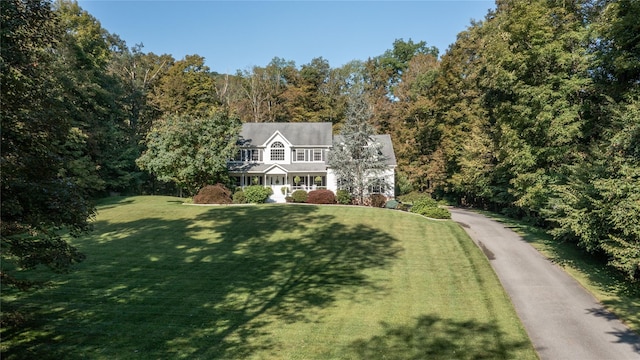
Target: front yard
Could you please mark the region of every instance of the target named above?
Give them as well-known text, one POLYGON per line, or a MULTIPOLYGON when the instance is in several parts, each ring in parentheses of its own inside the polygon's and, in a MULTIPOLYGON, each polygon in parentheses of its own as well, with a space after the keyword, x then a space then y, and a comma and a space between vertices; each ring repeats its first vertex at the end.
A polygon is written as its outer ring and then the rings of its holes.
POLYGON ((129 359, 185 358, 190 359, 418 359, 536 359, 535 353, 507 297, 483 254, 453 221, 433 221, 405 212, 362 207, 269 205, 198 207, 181 205, 180 199, 167 197, 109 198, 100 205, 94 234, 73 241, 88 257, 72 274, 55 276, 45 271, 37 275, 52 279, 52 286, 25 294, 2 290, 3 309, 18 307, 31 313, 31 318, 22 329, 2 329, 2 358, 129 359))

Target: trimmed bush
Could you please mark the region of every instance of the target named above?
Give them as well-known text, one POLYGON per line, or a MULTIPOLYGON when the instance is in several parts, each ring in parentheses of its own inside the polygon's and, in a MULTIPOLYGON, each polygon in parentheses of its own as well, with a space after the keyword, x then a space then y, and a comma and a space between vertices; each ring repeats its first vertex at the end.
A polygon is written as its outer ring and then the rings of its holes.
POLYGON ((438 219, 451 219, 451 215, 448 209, 438 207, 434 207, 432 208, 425 208, 421 213, 421 215, 431 218, 438 219))
POLYGON ((424 195, 420 197, 413 200, 413 204, 412 211, 415 212, 421 212, 423 208, 431 208, 436 207, 438 206, 437 201, 433 199, 429 196, 428 195, 424 195))
POLYGON ((370 206, 375 207, 381 208, 385 206, 386 202, 386 196, 385 196, 381 194, 371 194, 369 198, 369 202, 370 206))
POLYGON ((309 193, 307 199, 307 203, 316 204, 335 204, 336 200, 335 194, 330 190, 319 189, 321 190, 314 190, 309 193))
POLYGON ((298 203, 304 203, 306 202, 308 197, 308 193, 304 190, 295 190, 291 195, 293 202, 298 203))
POLYGON ((215 185, 208 185, 202 188, 198 193, 193 199, 193 203, 198 204, 231 204, 232 200, 231 191, 221 184, 217 184, 215 185))
POLYGON ((233 196, 233 203, 236 204, 246 204, 247 202, 245 195, 243 190, 239 190, 235 192, 233 196))
POLYGON ((450 219, 451 215, 449 211, 443 208, 439 208, 437 201, 433 199, 429 196, 423 196, 414 200, 411 208, 411 212, 415 213, 420 214, 427 217, 439 219, 450 219))
POLYGON ((244 193, 247 203, 265 203, 269 197, 273 193, 271 188, 264 187, 260 185, 253 185, 244 188, 244 193))
POLYGON ((352 202, 352 198, 350 193, 346 190, 340 189, 341 190, 337 190, 336 197, 337 202, 340 204, 346 205, 350 205, 352 202))
POLYGON ((293 202, 293 198, 291 196, 287 196, 286 195, 285 200, 287 203, 291 203, 293 202))

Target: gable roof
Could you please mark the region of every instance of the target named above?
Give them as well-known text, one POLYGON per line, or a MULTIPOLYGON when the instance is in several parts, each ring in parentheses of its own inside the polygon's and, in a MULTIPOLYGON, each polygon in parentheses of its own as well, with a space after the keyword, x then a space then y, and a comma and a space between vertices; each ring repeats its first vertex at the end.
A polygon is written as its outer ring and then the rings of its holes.
MULTIPOLYGON (((391 138, 389 134, 384 134, 382 135, 373 135, 374 140, 382 145, 380 151, 381 149, 382 154, 385 158, 386 165, 393 166, 397 166, 397 161, 395 155, 391 138)), ((342 141, 342 136, 337 134, 334 138, 334 142, 338 143, 342 141)))
POLYGON ((246 146, 263 146, 273 136, 276 131, 286 138, 293 146, 332 146, 332 123, 328 122, 315 123, 305 122, 299 123, 243 123, 240 135, 240 144, 246 146))

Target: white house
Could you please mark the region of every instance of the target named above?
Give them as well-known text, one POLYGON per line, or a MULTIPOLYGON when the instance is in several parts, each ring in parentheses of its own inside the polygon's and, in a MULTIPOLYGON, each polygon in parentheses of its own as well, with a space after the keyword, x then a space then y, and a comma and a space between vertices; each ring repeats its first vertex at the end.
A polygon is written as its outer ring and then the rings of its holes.
MULTIPOLYGON (((237 186, 261 185, 273 187, 272 201, 284 202, 283 186, 291 192, 297 189, 312 190, 325 188, 336 192, 338 188, 336 179, 328 163, 328 155, 331 150, 334 139, 331 123, 243 123, 239 143, 240 149, 236 157, 228 163, 229 174, 235 179, 237 186)), ((383 145, 381 150, 389 169, 382 175, 387 186, 383 188, 370 189, 370 193, 381 193, 390 198, 394 196, 394 177, 396 162, 390 135, 375 135, 373 139, 383 145)))

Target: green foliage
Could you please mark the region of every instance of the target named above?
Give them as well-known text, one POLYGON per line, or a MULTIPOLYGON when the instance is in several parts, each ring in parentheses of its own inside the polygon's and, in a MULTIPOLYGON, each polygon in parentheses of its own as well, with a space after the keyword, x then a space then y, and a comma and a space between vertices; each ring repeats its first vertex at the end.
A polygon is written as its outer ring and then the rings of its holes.
POLYGON ((215 185, 208 185, 199 190, 198 194, 193 197, 193 203, 198 204, 231 204, 233 200, 231 194, 230 190, 220 183, 215 185))
POLYGON ((348 205, 352 204, 352 197, 349 191, 342 189, 338 189, 336 195, 336 199, 338 203, 344 205, 348 205))
POLYGON ((198 55, 187 55, 184 59, 176 61, 169 66, 164 75, 159 79, 159 83, 154 87, 149 95, 149 101, 157 107, 162 113, 176 115, 208 116, 219 105, 215 93, 214 79, 209 75, 209 69, 204 63, 204 58, 198 55))
POLYGON ((401 202, 406 203, 412 203, 418 199, 420 199, 426 197, 430 198, 429 194, 425 194, 420 192, 415 191, 399 196, 398 198, 401 202))
POLYGON ((308 193, 304 190, 298 189, 300 190, 295 190, 291 195, 293 202, 300 203, 304 203, 306 202, 308 197, 308 193))
POLYGON ((269 187, 264 187, 260 185, 253 185, 244 188, 244 196, 247 203, 255 203, 253 204, 265 203, 269 197, 272 193, 272 189, 269 187))
POLYGON ((423 216, 435 219, 451 219, 451 214, 447 209, 438 207, 430 207, 426 208, 423 208, 421 212, 418 213, 422 215, 424 215, 423 216))
POLYGON ((368 187, 374 182, 382 182, 381 173, 387 169, 386 160, 381 151, 382 145, 374 139, 374 128, 368 122, 371 117, 371 110, 364 94, 356 94, 350 97, 347 112, 347 119, 342 129, 339 137, 335 137, 332 151, 329 154, 328 164, 334 172, 340 188, 346 190, 363 205, 368 187))
POLYGON ((247 202, 247 200, 244 191, 240 189, 241 190, 237 190, 233 195, 233 204, 246 204, 247 202))
POLYGON ((169 116, 152 129, 147 136, 147 149, 137 161, 139 167, 157 176, 160 181, 171 181, 193 193, 201 187, 211 183, 224 182, 227 172, 227 160, 235 156, 240 125, 238 119, 221 110, 217 110, 204 117, 195 117, 187 115, 179 116, 169 116))
POLYGON ((438 219, 451 219, 451 214, 447 209, 438 207, 438 202, 429 196, 422 196, 413 200, 413 204, 411 208, 411 212, 419 214, 428 217, 438 219))
POLYGON ((312 204, 336 204, 336 197, 334 193, 330 190, 324 189, 314 190, 309 192, 307 197, 306 202, 312 204))
POLYGON ((0 2, 0 16, 2 27, 0 34, 0 95, 2 102, 0 109, 0 127, 2 135, 2 148, 0 164, 1 189, 0 226, 2 257, 1 284, 25 288, 32 282, 12 276, 13 270, 44 265, 56 271, 66 271, 69 266, 82 260, 84 256, 60 236, 61 231, 68 231, 73 237, 90 230, 89 218, 95 213, 87 192, 92 187, 86 181, 97 180, 91 170, 96 165, 87 157, 84 134, 76 129, 66 101, 67 94, 62 84, 64 72, 72 70, 57 60, 57 55, 64 50, 61 40, 65 33, 56 14, 51 9, 49 1, 29 1, 9 0, 0 2), (89 180, 80 177, 87 175, 89 180))
POLYGON ((407 176, 403 173, 396 173, 395 185, 396 187, 395 191, 397 195, 402 195, 410 193, 415 190, 414 189, 413 185, 407 176))

